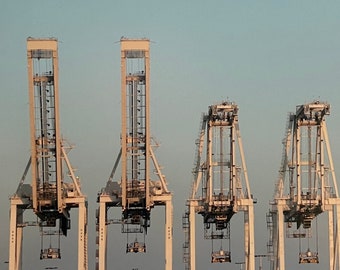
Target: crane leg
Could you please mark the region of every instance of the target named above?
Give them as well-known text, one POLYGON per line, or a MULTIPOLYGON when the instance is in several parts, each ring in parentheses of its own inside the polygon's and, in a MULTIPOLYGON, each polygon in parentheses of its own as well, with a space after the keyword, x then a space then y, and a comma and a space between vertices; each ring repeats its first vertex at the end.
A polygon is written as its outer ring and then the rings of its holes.
POLYGON ((23 232, 23 227, 17 227, 17 246, 16 244, 17 249, 16 254, 17 254, 16 265, 16 269, 21 270, 22 268, 22 250, 23 232))
MULTIPOLYGON (((335 266, 337 262, 339 269, 340 261, 340 230, 339 226, 340 212, 340 208, 339 199, 337 200, 336 209, 336 228, 335 226, 336 233, 335 250, 336 262, 335 261, 334 266, 335 266)), ((333 268, 335 269, 335 267, 333 268)))
POLYGON ((195 238, 195 208, 192 204, 192 202, 190 202, 189 211, 189 219, 190 237, 190 259, 189 257, 190 263, 190 270, 196 270, 196 264, 195 266, 196 259, 195 261, 196 256, 196 252, 195 247, 196 247, 195 238))
POLYGON ((253 208, 254 208, 253 204, 252 204, 248 206, 248 242, 249 240, 248 249, 248 269, 251 270, 255 270, 255 260, 254 241, 254 212, 253 208))
POLYGON ((12 270, 21 270, 21 256, 22 246, 23 228, 17 226, 20 221, 22 224, 23 218, 23 211, 25 210, 18 208, 17 204, 11 200, 10 217, 10 232, 9 255, 9 269, 12 270))
POLYGON ((88 268, 87 255, 87 229, 86 231, 87 223, 87 209, 85 199, 84 201, 79 203, 79 208, 78 229, 78 269, 81 270, 87 270, 88 268))
POLYGON ((277 219, 278 225, 278 237, 279 237, 278 241, 277 256, 278 261, 277 266, 278 267, 277 270, 284 270, 285 268, 284 240, 284 234, 285 236, 284 228, 284 224, 283 207, 282 202, 279 201, 277 207, 278 212, 277 216, 278 220, 277 219))
POLYGON ((335 255, 334 248, 334 223, 333 225, 334 219, 334 214, 333 209, 334 211, 334 206, 332 206, 330 210, 328 212, 328 223, 329 229, 328 227, 329 233, 329 269, 334 269, 334 260, 336 253, 335 255))
POLYGON ((16 227, 17 219, 17 206, 12 204, 11 203, 10 214, 10 231, 9 250, 9 269, 18 269, 16 268, 17 254, 17 231, 16 227))
POLYGON ((172 261, 173 241, 173 219, 172 221, 173 215, 172 200, 168 200, 170 201, 166 201, 165 216, 165 270, 172 270, 172 261))
POLYGON ((107 227, 105 223, 106 223, 106 203, 104 202, 100 202, 99 205, 99 209, 98 228, 98 248, 97 253, 98 251, 98 258, 96 270, 106 270, 106 256, 107 236, 107 227))

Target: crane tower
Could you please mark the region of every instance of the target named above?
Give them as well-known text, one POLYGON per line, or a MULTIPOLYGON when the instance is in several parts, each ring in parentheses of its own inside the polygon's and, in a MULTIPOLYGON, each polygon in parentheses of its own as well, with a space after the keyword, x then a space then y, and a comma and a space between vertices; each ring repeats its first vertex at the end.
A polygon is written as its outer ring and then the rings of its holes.
POLYGON ((23 228, 27 226, 35 226, 39 227, 41 238, 40 259, 61 259, 60 236, 66 236, 70 227, 70 210, 77 207, 79 213, 78 224, 78 270, 88 270, 87 261, 87 201, 81 190, 79 178, 75 176, 74 172, 67 155, 71 147, 60 135, 59 122, 58 55, 58 42, 56 38, 42 39, 27 38, 28 76, 31 156, 15 194, 10 197, 10 230, 9 253, 9 270, 22 270, 22 254, 23 228), (31 209, 37 217, 37 221, 29 221, 24 219, 24 211, 31 209), (30 167, 31 169, 31 183, 24 182, 30 167), (69 178, 65 177, 65 166, 68 171, 69 178))
POLYGON ((330 104, 323 102, 315 101, 296 107, 296 112, 288 115, 285 137, 283 141, 283 154, 273 201, 267 219, 270 236, 268 246, 269 252, 272 256, 271 269, 276 270, 285 270, 285 238, 294 238, 299 241, 299 251, 297 263, 301 264, 312 263, 319 263, 318 240, 318 230, 317 221, 319 216, 324 212, 328 213, 329 270, 339 269, 340 249, 340 230, 339 226, 340 214, 340 203, 326 124, 326 116, 330 114, 330 104))
POLYGON ((184 254, 185 270, 196 270, 195 225, 195 214, 197 213, 203 216, 204 232, 204 238, 212 241, 211 263, 218 263, 231 262, 230 221, 234 215, 240 211, 244 211, 244 244, 245 260, 244 262, 246 270, 254 270, 254 228, 253 199, 250 190, 238 121, 238 106, 232 102, 227 101, 219 104, 211 105, 208 114, 203 114, 200 126, 199 136, 196 142, 197 147, 193 172, 194 178, 190 197, 187 201, 188 210, 183 217, 183 228, 185 233, 184 254), (216 241, 220 246, 215 248, 216 241), (205 159, 203 152, 206 151, 205 159), (200 195, 199 188, 202 190, 200 195))
POLYGON ((142 253, 146 252, 145 236, 150 225, 150 219, 151 209, 155 206, 165 206, 165 270, 172 270, 172 195, 168 189, 165 177, 162 173, 153 151, 154 144, 150 134, 149 74, 150 68, 149 39, 133 39, 121 38, 121 48, 121 148, 106 186, 98 195, 99 208, 96 213, 97 227, 97 246, 96 269, 101 270, 106 270, 107 228, 108 224, 120 224, 121 232, 127 234, 126 253, 142 253), (120 207, 122 211, 121 217, 109 220, 108 211, 109 207, 120 207), (114 180, 119 162, 121 167, 121 175, 115 182, 114 180), (155 172, 156 180, 152 180, 152 172, 155 172), (150 170, 153 164, 154 171, 150 170), (134 239, 130 241, 131 234, 134 239))

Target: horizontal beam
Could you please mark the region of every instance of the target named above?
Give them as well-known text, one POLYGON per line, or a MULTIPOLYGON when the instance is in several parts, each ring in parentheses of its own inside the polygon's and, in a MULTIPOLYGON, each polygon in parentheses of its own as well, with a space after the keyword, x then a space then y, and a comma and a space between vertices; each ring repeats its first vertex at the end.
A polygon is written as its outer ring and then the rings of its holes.
POLYGON ((27 38, 27 49, 28 51, 35 50, 50 50, 57 51, 57 48, 58 42, 56 38, 36 38, 38 39, 32 38, 27 38))

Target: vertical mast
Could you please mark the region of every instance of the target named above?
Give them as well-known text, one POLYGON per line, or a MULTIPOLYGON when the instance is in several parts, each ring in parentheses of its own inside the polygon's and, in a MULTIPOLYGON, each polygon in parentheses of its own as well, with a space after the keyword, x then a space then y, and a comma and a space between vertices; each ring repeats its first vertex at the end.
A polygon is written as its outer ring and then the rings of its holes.
POLYGON ((121 136, 122 154, 122 206, 124 210, 136 205, 136 207, 143 207, 147 210, 150 210, 151 206, 149 190, 150 171, 150 153, 148 150, 150 147, 150 142, 149 121, 150 117, 149 108, 149 67, 150 63, 149 58, 149 40, 145 39, 138 40, 130 39, 121 39, 121 78, 122 114, 122 132, 121 136))
POLYGON ((32 177, 33 207, 34 212, 39 213, 51 209, 61 212, 63 211, 61 188, 61 163, 57 161, 61 159, 60 143, 58 97, 58 52, 56 39, 36 39, 28 38, 27 43, 28 70, 29 88, 30 118, 32 177))

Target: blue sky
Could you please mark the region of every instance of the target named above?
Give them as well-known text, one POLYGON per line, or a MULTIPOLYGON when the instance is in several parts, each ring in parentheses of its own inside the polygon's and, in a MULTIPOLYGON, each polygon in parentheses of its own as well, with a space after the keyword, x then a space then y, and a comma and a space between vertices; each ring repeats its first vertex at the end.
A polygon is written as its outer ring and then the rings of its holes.
MULTIPOLYGON (((192 180, 191 172, 200 116, 212 104, 228 98, 238 104, 240 109, 240 127, 243 140, 251 189, 258 201, 255 211, 256 253, 266 252, 267 235, 265 217, 273 192, 281 157, 281 147, 287 112, 295 110, 296 105, 318 99, 331 102, 331 114, 327 119, 336 173, 340 164, 339 143, 340 96, 339 91, 340 65, 340 1, 200 1, 157 1, 153 0, 139 1, 86 1, 44 0, 18 1, 1 0, 0 5, 0 111, 0 159, 2 188, 0 192, 0 269, 5 269, 8 252, 8 224, 9 196, 14 193, 28 160, 30 147, 29 138, 26 43, 26 37, 56 37, 59 41, 59 52, 61 129, 63 136, 76 145, 69 158, 82 180, 83 191, 89 196, 89 267, 94 268, 95 236, 94 223, 96 194, 106 184, 119 148, 120 124, 120 47, 118 42, 122 36, 135 38, 146 37, 151 39, 151 131, 162 145, 156 152, 174 196, 174 269, 183 269, 181 247, 184 239, 181 227, 181 217, 192 180)), ((116 269, 161 269, 162 262, 163 216, 164 209, 160 208, 152 212, 152 223, 147 242, 149 251, 147 255, 132 257, 124 254, 125 238, 119 236, 120 228, 109 227, 109 264, 116 269)), ((61 270, 74 265, 75 234, 64 241, 65 262, 39 262, 39 236, 31 228, 31 232, 24 235, 24 264, 41 269, 50 264, 57 264, 61 270)), ((225 269, 225 265, 210 265, 210 243, 200 240, 199 247, 198 269, 225 269)), ((243 218, 236 217, 234 223, 233 262, 227 269, 240 269, 234 262, 242 260, 241 248, 237 228, 243 218)), ((288 266, 305 269, 296 263, 298 250, 291 252, 288 266)), ((327 264, 322 260, 317 269, 327 264)))

